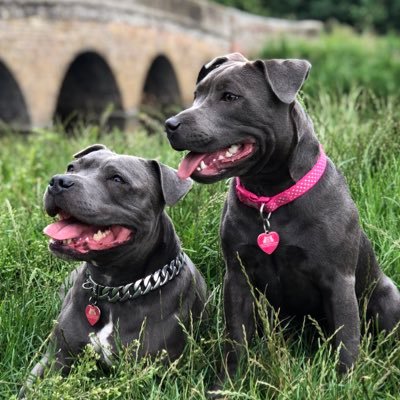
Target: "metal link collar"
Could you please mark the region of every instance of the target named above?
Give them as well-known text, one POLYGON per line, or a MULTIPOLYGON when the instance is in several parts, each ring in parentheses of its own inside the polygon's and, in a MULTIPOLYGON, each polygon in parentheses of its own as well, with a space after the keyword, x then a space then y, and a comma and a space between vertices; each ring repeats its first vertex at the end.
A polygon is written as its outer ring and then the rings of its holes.
POLYGON ((104 286, 97 283, 93 280, 87 269, 86 274, 86 279, 82 286, 83 290, 89 290, 92 292, 91 299, 95 301, 100 300, 104 300, 112 303, 121 302, 133 299, 146 294, 163 286, 178 275, 183 267, 185 255, 183 252, 180 252, 177 257, 160 269, 142 279, 136 281, 128 284, 114 287, 110 286, 104 286))

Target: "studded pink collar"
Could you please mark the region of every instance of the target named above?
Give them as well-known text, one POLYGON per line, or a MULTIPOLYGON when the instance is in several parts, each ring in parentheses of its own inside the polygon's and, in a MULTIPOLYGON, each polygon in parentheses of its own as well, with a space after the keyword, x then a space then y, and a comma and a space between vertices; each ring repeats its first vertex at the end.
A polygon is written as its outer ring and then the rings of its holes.
POLYGON ((305 194, 319 181, 325 170, 327 162, 327 158, 321 146, 320 147, 320 155, 316 163, 311 170, 292 186, 282 192, 270 197, 263 196, 259 196, 247 190, 241 183, 238 177, 236 179, 236 193, 239 200, 246 205, 259 209, 264 204, 263 210, 269 213, 273 212, 280 207, 293 201, 305 194))
POLYGON ((305 194, 320 180, 326 168, 327 162, 327 158, 321 146, 320 147, 320 155, 316 163, 311 170, 292 186, 282 192, 270 197, 263 196, 259 196, 247 190, 241 183, 238 177, 236 179, 236 193, 239 200, 246 205, 258 209, 261 217, 264 231, 258 235, 257 244, 262 251, 269 255, 273 253, 279 245, 280 239, 278 232, 270 231, 270 218, 272 213, 280 207, 293 201, 305 194), (265 217, 264 212, 269 214, 265 217))

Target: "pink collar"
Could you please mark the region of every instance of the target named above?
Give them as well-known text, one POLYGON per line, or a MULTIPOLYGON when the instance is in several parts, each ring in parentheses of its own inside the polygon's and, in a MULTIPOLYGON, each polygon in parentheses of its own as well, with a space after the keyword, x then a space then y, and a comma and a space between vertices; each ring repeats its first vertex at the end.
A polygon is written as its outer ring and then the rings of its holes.
POLYGON ((264 204, 263 210, 270 213, 282 206, 292 202, 306 193, 317 183, 325 171, 327 162, 327 158, 321 146, 320 147, 320 155, 316 163, 311 170, 292 186, 280 193, 271 197, 259 196, 247 190, 241 183, 238 177, 236 179, 236 193, 239 200, 246 205, 259 209, 264 204))

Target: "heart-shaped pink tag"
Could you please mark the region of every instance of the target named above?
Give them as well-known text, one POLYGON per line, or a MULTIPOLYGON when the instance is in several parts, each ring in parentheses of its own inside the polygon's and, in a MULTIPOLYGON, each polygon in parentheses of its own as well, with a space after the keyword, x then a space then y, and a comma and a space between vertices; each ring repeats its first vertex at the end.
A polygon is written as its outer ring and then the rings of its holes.
POLYGON ((277 232, 271 231, 273 232, 266 233, 262 233, 258 236, 257 240, 258 246, 259 246, 261 250, 270 255, 271 254, 275 251, 279 243, 280 237, 279 239, 279 235, 277 232))
POLYGON ((101 313, 100 309, 97 306, 90 304, 86 306, 85 310, 85 314, 88 321, 91 326, 95 325, 98 322, 100 318, 101 313))

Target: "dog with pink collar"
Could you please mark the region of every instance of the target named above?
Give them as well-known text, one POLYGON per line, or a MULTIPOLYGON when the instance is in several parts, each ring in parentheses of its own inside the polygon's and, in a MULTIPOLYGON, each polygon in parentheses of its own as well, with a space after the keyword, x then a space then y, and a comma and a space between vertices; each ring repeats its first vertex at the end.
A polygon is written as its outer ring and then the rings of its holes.
POLYGON ((360 318, 359 301, 364 298, 367 302, 367 317, 372 319, 380 330, 391 331, 400 321, 400 294, 395 284, 380 269, 369 240, 360 226, 358 213, 343 176, 324 152, 315 134, 312 122, 295 97, 309 74, 311 64, 304 60, 259 60, 251 62, 237 52, 213 60, 202 68, 198 78, 193 106, 166 121, 166 131, 173 149, 190 151, 182 161, 178 173, 182 179, 190 177, 201 183, 211 183, 234 176, 223 210, 220 232, 226 270, 224 281, 224 309, 228 341, 225 350, 226 369, 221 370, 220 381, 235 373, 244 344, 251 339, 255 331, 257 318, 254 295, 263 294, 282 320, 310 315, 319 320, 334 337, 334 346, 339 349, 339 370, 344 372, 352 367, 358 356, 360 340, 360 318))

